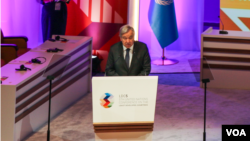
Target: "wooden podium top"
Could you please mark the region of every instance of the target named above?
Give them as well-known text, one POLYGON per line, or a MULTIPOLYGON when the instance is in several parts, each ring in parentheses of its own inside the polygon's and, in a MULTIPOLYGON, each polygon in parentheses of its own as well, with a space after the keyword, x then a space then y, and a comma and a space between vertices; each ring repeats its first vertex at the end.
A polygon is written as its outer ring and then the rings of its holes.
MULTIPOLYGON (((85 44, 90 42, 92 39, 92 37, 80 36, 62 36, 60 37, 65 38, 69 40, 68 42, 64 43, 60 41, 53 42, 47 41, 37 47, 32 49, 28 52, 5 65, 5 66, 1 67, 1 76, 4 76, 9 77, 6 80, 2 81, 2 85, 11 85, 18 86, 22 84, 23 82, 27 81, 31 78, 39 73, 42 73, 50 63, 52 58, 54 54, 63 55, 70 55, 74 52, 76 52, 79 47, 85 44), (32 59, 37 57, 45 57, 47 61, 43 64, 36 64, 30 63, 32 64, 26 64, 32 59), (45 51, 50 48, 56 48, 63 49, 63 51, 61 52, 53 53, 49 53, 45 51), (31 72, 30 70, 24 71, 18 71, 14 70, 17 68, 18 69, 22 64, 26 66, 24 67, 31 68, 31 72)), ((42 58, 38 59, 42 61, 40 62, 46 61, 42 58)))
POLYGON ((205 31, 202 34, 203 37, 208 37, 221 38, 225 38, 240 39, 249 39, 250 41, 250 32, 244 31, 239 31, 225 30, 228 31, 228 34, 219 34, 219 31, 221 30, 215 30, 211 27, 209 28, 205 31))

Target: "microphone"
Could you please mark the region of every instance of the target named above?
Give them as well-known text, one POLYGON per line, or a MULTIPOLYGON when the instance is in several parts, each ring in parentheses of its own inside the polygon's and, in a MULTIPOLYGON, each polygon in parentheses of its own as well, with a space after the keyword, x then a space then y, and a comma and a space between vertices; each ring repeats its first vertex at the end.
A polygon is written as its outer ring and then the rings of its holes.
POLYGON ((46 62, 46 58, 44 57, 37 57, 32 59, 31 59, 30 63, 31 61, 31 63, 42 64, 46 62), (39 61, 39 58, 43 58, 44 60, 42 63, 40 59, 39 61))
MULTIPOLYGON (((114 66, 114 64, 120 59, 121 55, 117 56, 119 57, 114 61, 114 63, 112 63, 112 66, 114 66)), ((111 66, 108 66, 105 70, 105 75, 103 76, 106 76, 106 69, 110 69, 111 66)))
POLYGON ((224 31, 224 25, 219 15, 218 18, 219 18, 221 23, 222 23, 222 30, 219 31, 219 34, 228 34, 228 32, 226 31, 224 31))
POLYGON ((68 40, 68 39, 60 37, 58 34, 56 37, 55 35, 55 39, 49 38, 48 40, 52 42, 58 41, 67 42, 68 40))
POLYGON ((30 70, 32 69, 28 68, 23 65, 22 66, 21 64, 20 69, 16 69, 16 71, 25 71, 30 70))
POLYGON ((47 49, 47 52, 56 52, 63 51, 63 49, 53 48, 55 49, 47 49))
POLYGON ((59 41, 64 41, 64 42, 68 41, 68 39, 63 38, 58 35, 58 36, 55 37, 55 40, 59 41), (61 40, 61 39, 62 39, 63 40, 61 40))
POLYGON ((41 61, 39 59, 35 58, 33 60, 32 58, 30 62, 33 63, 41 64, 41 61))

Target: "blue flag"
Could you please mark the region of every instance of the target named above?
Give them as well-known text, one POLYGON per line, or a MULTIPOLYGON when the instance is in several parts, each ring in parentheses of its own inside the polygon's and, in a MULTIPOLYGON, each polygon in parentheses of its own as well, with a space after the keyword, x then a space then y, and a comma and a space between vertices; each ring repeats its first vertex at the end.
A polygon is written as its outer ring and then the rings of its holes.
POLYGON ((162 48, 164 48, 174 42, 178 37, 178 33, 176 21, 175 11, 174 4, 174 0, 151 0, 149 10, 148 16, 150 25, 158 41, 162 48))

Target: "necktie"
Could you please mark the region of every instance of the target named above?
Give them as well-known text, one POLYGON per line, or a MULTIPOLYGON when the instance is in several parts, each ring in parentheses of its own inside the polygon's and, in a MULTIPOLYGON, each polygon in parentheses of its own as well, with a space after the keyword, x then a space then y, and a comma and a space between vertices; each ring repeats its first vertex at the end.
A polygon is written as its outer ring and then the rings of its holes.
POLYGON ((126 49, 126 53, 125 60, 128 67, 129 69, 129 53, 130 49, 126 49))

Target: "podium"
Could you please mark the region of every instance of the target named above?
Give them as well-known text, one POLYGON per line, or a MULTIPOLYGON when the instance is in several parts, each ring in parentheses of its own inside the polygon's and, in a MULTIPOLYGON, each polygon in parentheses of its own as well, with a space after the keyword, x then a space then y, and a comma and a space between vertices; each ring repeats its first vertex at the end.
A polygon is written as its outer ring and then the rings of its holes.
POLYGON ((115 132, 138 131, 151 131, 153 130, 155 111, 156 99, 158 80, 158 76, 122 76, 118 77, 92 77, 92 92, 93 120, 94 132, 115 132))
MULTIPOLYGON (((211 27, 203 32, 201 36, 201 58, 206 58, 206 62, 201 59, 201 67, 200 74, 202 79, 202 73, 208 69, 206 66, 209 66, 205 63, 209 63, 211 73, 213 74, 214 80, 209 83, 208 88, 219 88, 242 89, 250 89, 250 54, 250 32, 238 31, 228 31, 228 34, 219 34, 219 30, 215 30, 211 27)), ((200 83, 201 88, 203 83, 200 83)))

